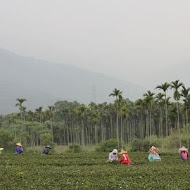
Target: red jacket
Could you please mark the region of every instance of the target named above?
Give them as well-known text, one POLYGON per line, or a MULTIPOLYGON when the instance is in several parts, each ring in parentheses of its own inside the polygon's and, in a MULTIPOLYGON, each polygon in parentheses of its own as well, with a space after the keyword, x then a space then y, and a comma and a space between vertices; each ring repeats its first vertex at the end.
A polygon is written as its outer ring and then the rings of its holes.
POLYGON ((120 161, 121 164, 127 164, 127 165, 131 163, 130 159, 128 155, 128 153, 127 155, 126 153, 122 155, 120 161))

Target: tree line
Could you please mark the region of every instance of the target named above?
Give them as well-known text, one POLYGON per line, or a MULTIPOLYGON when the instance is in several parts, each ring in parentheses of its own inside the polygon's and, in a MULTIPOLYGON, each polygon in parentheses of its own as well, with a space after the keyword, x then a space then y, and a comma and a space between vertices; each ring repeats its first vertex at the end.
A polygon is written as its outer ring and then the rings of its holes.
MULTIPOLYGON (((58 145, 67 145, 70 143, 76 143, 82 145, 91 145, 99 143, 112 138, 118 139, 118 145, 124 143, 128 143, 132 141, 136 138, 143 139, 155 135, 160 138, 166 137, 175 132, 179 134, 189 123, 190 111, 190 88, 185 87, 183 83, 178 80, 168 83, 166 82, 155 87, 156 93, 148 90, 143 96, 143 97, 135 101, 124 98, 121 91, 115 88, 109 95, 110 97, 114 97, 114 101, 110 103, 105 102, 101 103, 96 103, 92 102, 87 105, 76 102, 60 101, 56 102, 53 106, 48 106, 47 110, 41 107, 37 108, 33 111, 27 109, 23 104, 28 100, 21 98, 17 99, 16 107, 18 107, 19 113, 15 113, 0 116, 0 130, 6 130, 12 135, 15 141, 20 141, 29 146, 36 146, 44 144, 48 142, 54 143, 58 145)), ((189 130, 187 130, 187 135, 189 134, 189 130)))

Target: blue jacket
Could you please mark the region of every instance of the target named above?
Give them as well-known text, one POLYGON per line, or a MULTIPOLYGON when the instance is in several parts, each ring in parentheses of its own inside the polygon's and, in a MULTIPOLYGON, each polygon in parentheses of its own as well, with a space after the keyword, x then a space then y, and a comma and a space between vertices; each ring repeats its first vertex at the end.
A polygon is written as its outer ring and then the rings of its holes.
POLYGON ((16 153, 21 154, 23 151, 23 147, 16 147, 15 149, 16 153))
POLYGON ((50 148, 49 147, 45 147, 43 151, 43 154, 49 154, 50 150, 50 148))
POLYGON ((150 153, 148 157, 148 159, 150 162, 155 161, 160 161, 161 159, 159 155, 158 154, 154 154, 150 153))

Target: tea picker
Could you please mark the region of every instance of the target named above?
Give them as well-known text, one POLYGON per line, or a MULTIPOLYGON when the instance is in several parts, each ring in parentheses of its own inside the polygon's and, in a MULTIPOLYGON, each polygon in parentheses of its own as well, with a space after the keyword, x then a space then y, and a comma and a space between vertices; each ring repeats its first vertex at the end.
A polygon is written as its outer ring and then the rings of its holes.
POLYGON ((155 161, 161 161, 161 159, 158 153, 159 153, 159 149, 153 146, 152 146, 149 151, 150 155, 149 153, 148 159, 150 162, 155 161))
POLYGON ((181 159, 184 161, 188 159, 188 149, 187 148, 183 146, 183 147, 180 148, 179 151, 181 159))
POLYGON ((2 154, 2 152, 4 149, 5 148, 0 148, 0 154, 2 154))
POLYGON ((23 153, 23 148, 21 143, 19 141, 17 144, 16 142, 16 146, 15 150, 17 154, 19 154, 23 153))
POLYGON ((118 161, 118 154, 117 156, 118 152, 117 149, 112 149, 114 150, 110 153, 109 154, 108 161, 111 162, 118 161))
POLYGON ((49 145, 45 146, 45 147, 43 151, 43 155, 44 154, 48 155, 51 149, 50 145, 49 145))
POLYGON ((120 163, 123 165, 130 165, 131 163, 131 161, 128 155, 126 150, 122 149, 121 152, 118 153, 121 155, 120 163))

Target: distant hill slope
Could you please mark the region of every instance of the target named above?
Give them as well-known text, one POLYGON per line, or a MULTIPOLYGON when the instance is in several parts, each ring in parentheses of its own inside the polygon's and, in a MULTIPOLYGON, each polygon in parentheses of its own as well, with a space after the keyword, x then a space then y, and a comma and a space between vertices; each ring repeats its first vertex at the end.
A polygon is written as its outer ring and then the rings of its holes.
POLYGON ((75 100, 81 103, 88 103, 92 101, 99 102, 110 101, 109 95, 115 87, 123 91, 124 98, 125 97, 133 100, 141 97, 144 92, 143 88, 134 84, 122 81, 96 73, 65 64, 59 64, 27 57, 20 56, 6 50, 0 48, 0 114, 7 113, 11 112, 16 110, 15 106, 17 98, 26 98, 27 102, 26 105, 28 109, 32 109, 36 108, 40 106, 45 106, 54 104, 58 100, 66 100, 71 101, 75 100))

